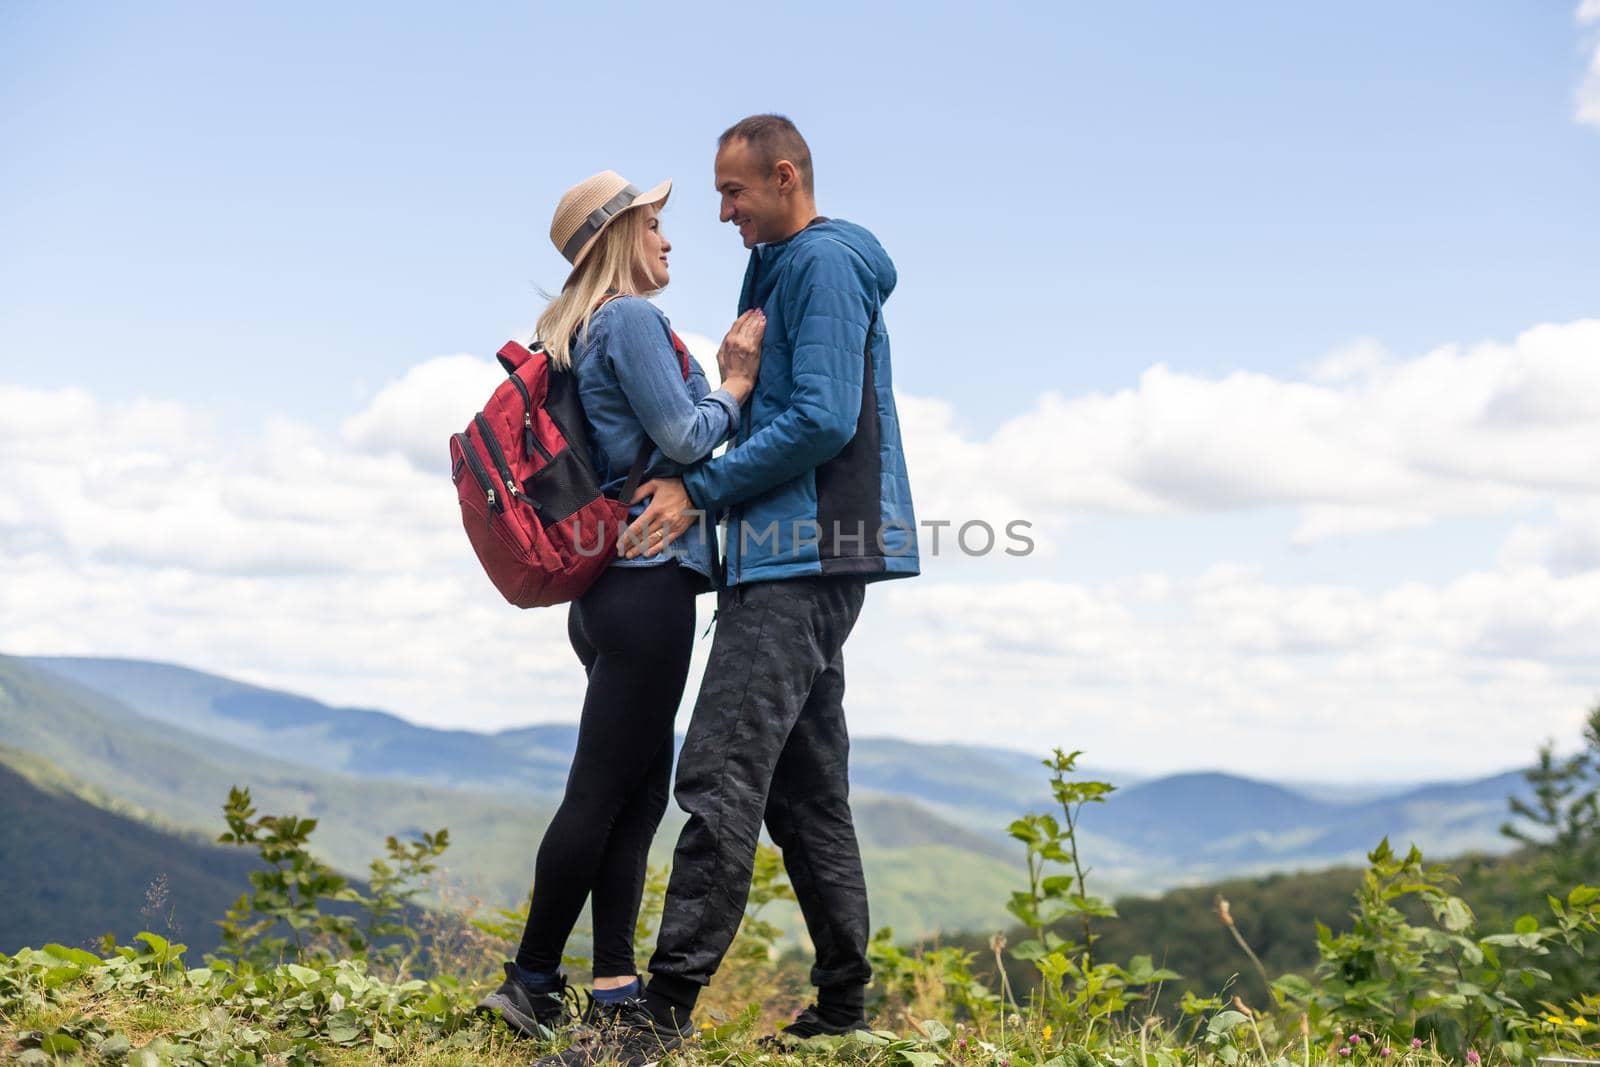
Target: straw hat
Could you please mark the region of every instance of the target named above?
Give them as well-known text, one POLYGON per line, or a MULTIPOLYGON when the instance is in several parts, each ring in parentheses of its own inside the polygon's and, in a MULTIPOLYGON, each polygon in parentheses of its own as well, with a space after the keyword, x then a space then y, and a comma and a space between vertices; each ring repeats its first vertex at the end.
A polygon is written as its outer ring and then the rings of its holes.
POLYGON ((665 181, 643 193, 615 171, 605 170, 575 185, 563 195, 557 206, 550 230, 550 238, 559 252, 576 268, 592 248, 600 234, 615 218, 628 209, 653 204, 664 204, 671 190, 671 180, 665 181))

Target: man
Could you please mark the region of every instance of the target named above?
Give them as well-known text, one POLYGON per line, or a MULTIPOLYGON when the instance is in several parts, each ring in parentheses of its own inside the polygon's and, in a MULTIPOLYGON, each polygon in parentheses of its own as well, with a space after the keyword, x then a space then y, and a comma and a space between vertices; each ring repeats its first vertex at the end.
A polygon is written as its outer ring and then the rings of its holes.
POLYGON ((868 581, 918 574, 915 525, 891 387, 889 339, 880 311, 896 282, 895 267, 876 239, 862 227, 817 216, 810 149, 788 118, 762 114, 741 121, 721 135, 715 168, 722 221, 735 224, 750 255, 739 310, 761 307, 767 319, 759 378, 737 440, 725 452, 688 470, 682 479, 653 480, 638 489, 653 502, 623 539, 626 555, 659 552, 703 513, 728 524, 715 639, 679 764, 675 795, 689 817, 677 848, 645 996, 617 1017, 601 1046, 569 1052, 569 1062, 608 1060, 637 1065, 656 1061, 688 1035, 695 1001, 718 967, 743 918, 762 819, 783 858, 816 950, 816 1001, 785 1031, 799 1038, 863 1028, 869 925, 864 877, 849 804, 842 647, 857 618, 868 581))

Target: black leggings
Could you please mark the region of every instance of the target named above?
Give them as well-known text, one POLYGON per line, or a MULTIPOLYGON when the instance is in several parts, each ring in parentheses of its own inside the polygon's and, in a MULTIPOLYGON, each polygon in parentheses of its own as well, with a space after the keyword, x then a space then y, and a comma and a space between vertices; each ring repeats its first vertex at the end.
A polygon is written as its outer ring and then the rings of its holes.
POLYGON ((635 975, 633 938, 647 867, 649 846, 669 801, 675 717, 686 681, 695 624, 695 594, 704 580, 674 561, 650 567, 610 567, 569 611, 569 637, 589 677, 574 757, 564 796, 539 846, 530 912, 515 962, 529 970, 552 973, 560 968, 563 950, 586 900, 591 894, 594 932, 593 971, 598 978, 635 975))

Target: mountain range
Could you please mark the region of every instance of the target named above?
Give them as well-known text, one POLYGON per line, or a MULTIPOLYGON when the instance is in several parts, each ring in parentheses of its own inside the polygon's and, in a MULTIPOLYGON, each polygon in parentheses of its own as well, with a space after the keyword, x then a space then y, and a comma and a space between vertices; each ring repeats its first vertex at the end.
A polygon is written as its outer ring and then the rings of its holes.
MULTIPOLYGON (((336 866, 358 877, 389 833, 404 837, 447 825, 451 830, 450 872, 463 891, 499 907, 525 894, 538 835, 560 794, 577 731, 569 724, 534 725, 491 734, 420 726, 378 710, 332 707, 316 700, 169 664, 106 658, 0 656, 0 767, 116 817, 193 843, 196 833, 212 838, 221 828, 220 806, 231 784, 249 785, 258 810, 319 817, 314 846, 336 866)), ((1099 895, 1150 894, 1171 886, 1271 870, 1305 870, 1356 861, 1384 835, 1438 856, 1505 847, 1498 830, 1510 794, 1527 789, 1518 772, 1455 783, 1433 783, 1376 795, 1332 796, 1283 784, 1212 772, 1141 778, 1090 768, 1083 776, 1114 780, 1119 790, 1083 813, 1080 841, 1099 895)), ((960 929, 991 929, 1005 921, 1004 902, 1021 879, 1021 847, 1004 832, 1012 817, 1052 806, 1040 756, 995 747, 923 744, 903 739, 857 738, 852 741, 853 796, 876 921, 910 937, 960 929)), ((59 849, 49 822, 36 820, 33 840, 7 836, 0 882, 24 878, 12 852, 59 849)), ((658 836, 655 860, 668 861, 676 811, 658 836)))

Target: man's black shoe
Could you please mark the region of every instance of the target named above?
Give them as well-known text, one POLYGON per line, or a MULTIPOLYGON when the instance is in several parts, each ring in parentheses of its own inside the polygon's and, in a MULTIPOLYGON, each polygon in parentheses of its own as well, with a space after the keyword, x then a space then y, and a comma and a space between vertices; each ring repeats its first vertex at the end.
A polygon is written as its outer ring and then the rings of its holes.
POLYGON ((779 1036, 800 1040, 825 1036, 844 1036, 859 1030, 871 1029, 865 1018, 859 1018, 843 1025, 828 1021, 814 1004, 808 1006, 796 1016, 793 1022, 782 1028, 779 1036))
POLYGON ((616 1064, 622 1067, 651 1067, 679 1048, 693 1032, 687 1019, 680 1029, 658 1023, 640 999, 635 998, 613 1006, 595 1005, 598 1019, 604 1022, 603 1028, 587 1030, 560 1053, 536 1061, 535 1067, 592 1067, 599 1064, 616 1064))
POLYGON ((569 989, 565 976, 559 977, 559 984, 550 990, 536 990, 529 987, 520 976, 514 963, 508 962, 505 966, 505 979, 497 989, 479 1002, 474 1010, 483 1015, 498 1014, 512 1030, 527 1037, 544 1038, 568 1020, 567 998, 569 989))

